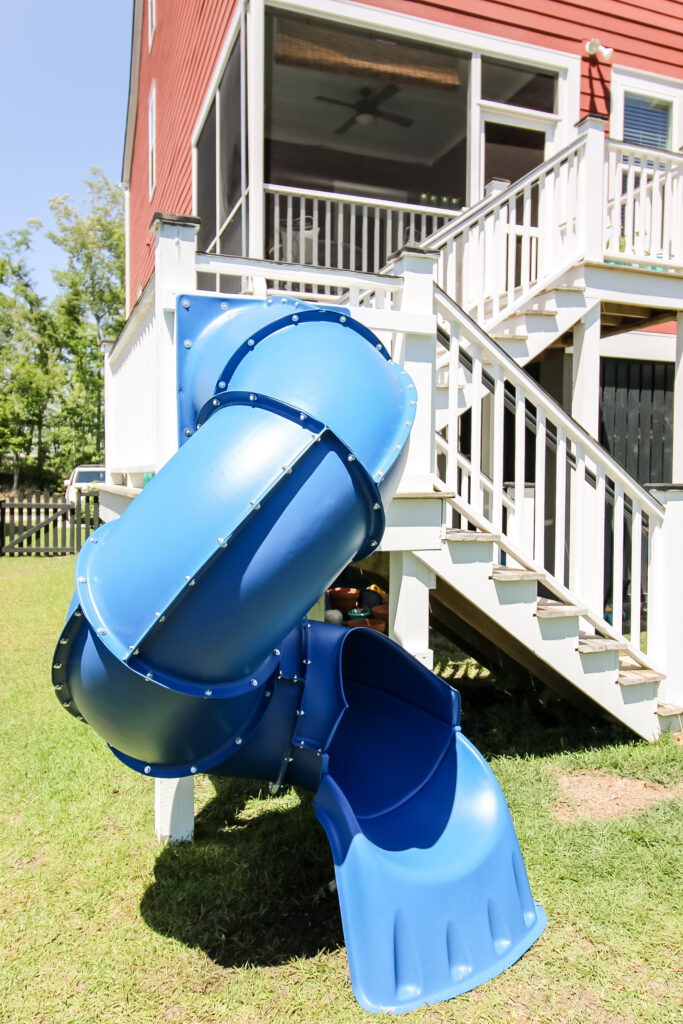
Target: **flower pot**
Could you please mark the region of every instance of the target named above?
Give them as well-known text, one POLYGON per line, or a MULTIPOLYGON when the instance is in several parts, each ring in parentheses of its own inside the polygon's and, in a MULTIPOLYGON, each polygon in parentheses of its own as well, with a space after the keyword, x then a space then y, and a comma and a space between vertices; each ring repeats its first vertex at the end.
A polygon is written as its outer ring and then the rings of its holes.
POLYGON ((380 604, 375 606, 372 610, 372 617, 387 623, 388 621, 389 608, 388 604, 380 604))
POLYGON ((382 633, 386 634, 388 626, 387 622, 381 619, 371 617, 367 622, 368 627, 382 633))
POLYGON ((345 615, 356 606, 360 591, 356 588, 333 587, 327 591, 331 607, 340 611, 345 615))

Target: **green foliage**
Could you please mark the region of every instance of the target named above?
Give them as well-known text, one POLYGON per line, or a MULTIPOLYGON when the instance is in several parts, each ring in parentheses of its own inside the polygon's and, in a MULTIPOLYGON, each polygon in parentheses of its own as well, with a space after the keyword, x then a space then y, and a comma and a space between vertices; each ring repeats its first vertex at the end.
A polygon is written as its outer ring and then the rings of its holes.
POLYGON ((31 237, 41 226, 37 221, 0 239, 0 478, 13 489, 23 486, 58 489, 75 464, 102 462, 104 440, 102 358, 99 345, 107 337, 117 337, 123 323, 124 299, 123 192, 95 168, 86 179, 88 197, 81 212, 63 195, 50 200, 57 228, 47 235, 67 256, 66 269, 52 272, 61 291, 49 305, 35 290, 29 267, 31 237))

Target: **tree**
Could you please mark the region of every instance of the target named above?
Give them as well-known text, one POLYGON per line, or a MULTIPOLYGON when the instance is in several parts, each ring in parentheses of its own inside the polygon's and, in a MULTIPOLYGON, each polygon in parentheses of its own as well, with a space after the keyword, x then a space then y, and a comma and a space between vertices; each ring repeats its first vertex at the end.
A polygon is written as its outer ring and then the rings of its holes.
POLYGON ((70 358, 68 400, 64 411, 72 427, 72 437, 80 443, 72 446, 73 462, 102 461, 104 433, 101 342, 106 338, 118 336, 123 325, 125 308, 123 197, 121 187, 112 184, 101 170, 94 168, 85 180, 88 192, 84 213, 79 213, 67 196, 56 196, 49 202, 58 227, 47 236, 67 254, 67 268, 54 272, 54 278, 61 288, 56 310, 59 328, 65 350, 70 358))
POLYGON ((13 489, 17 488, 22 470, 33 462, 42 468, 48 460, 50 409, 61 389, 64 380, 55 321, 52 311, 35 291, 27 264, 32 232, 39 226, 34 221, 21 231, 10 233, 0 240, 0 467, 11 474, 13 489))

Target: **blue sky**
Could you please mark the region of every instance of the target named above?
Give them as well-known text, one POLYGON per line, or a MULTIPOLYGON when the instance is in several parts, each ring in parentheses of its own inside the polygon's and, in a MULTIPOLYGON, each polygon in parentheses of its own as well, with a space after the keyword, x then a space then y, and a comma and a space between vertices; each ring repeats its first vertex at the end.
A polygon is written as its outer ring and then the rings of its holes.
MULTIPOLYGON (((22 227, 29 218, 39 218, 47 228, 53 225, 48 200, 56 194, 68 194, 79 206, 86 192, 82 181, 92 166, 101 167, 112 181, 119 182, 121 173, 129 68, 133 0, 0 0, 0 85, 3 149, 0 165, 0 234, 22 227)), ((49 270, 62 261, 60 251, 46 239, 36 238, 32 261, 38 291, 50 298, 56 291, 49 270)))

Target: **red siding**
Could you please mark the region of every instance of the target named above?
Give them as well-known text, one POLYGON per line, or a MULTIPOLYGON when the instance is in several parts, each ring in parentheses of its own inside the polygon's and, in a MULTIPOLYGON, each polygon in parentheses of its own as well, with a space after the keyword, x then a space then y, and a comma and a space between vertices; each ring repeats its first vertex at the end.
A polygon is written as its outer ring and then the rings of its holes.
POLYGON ((139 290, 145 285, 153 269, 153 239, 149 227, 154 211, 192 214, 192 135, 224 42, 236 0, 166 0, 157 6, 157 22, 151 52, 148 52, 147 3, 143 23, 138 109, 130 181, 130 293, 133 305, 139 290), (148 176, 148 101, 153 80, 156 84, 156 189, 150 202, 148 176))
MULTIPOLYGON (((131 179, 130 238, 130 277, 132 298, 146 282, 153 267, 153 248, 149 225, 154 210, 182 213, 192 213, 191 136, 217 62, 236 0, 168 0, 158 7, 156 30, 151 55, 147 47, 147 24, 143 27, 139 101, 131 179), (156 80, 157 142, 157 187, 151 203, 148 198, 147 134, 147 106, 152 80, 156 80)), ((609 114, 610 65, 587 59, 584 48, 586 40, 596 35, 604 45, 614 47, 614 64, 683 79, 683 5, 677 0, 603 0, 597 11, 592 0, 470 0, 465 9, 459 0, 374 0, 373 6, 487 34, 582 56, 581 113, 609 114)))

